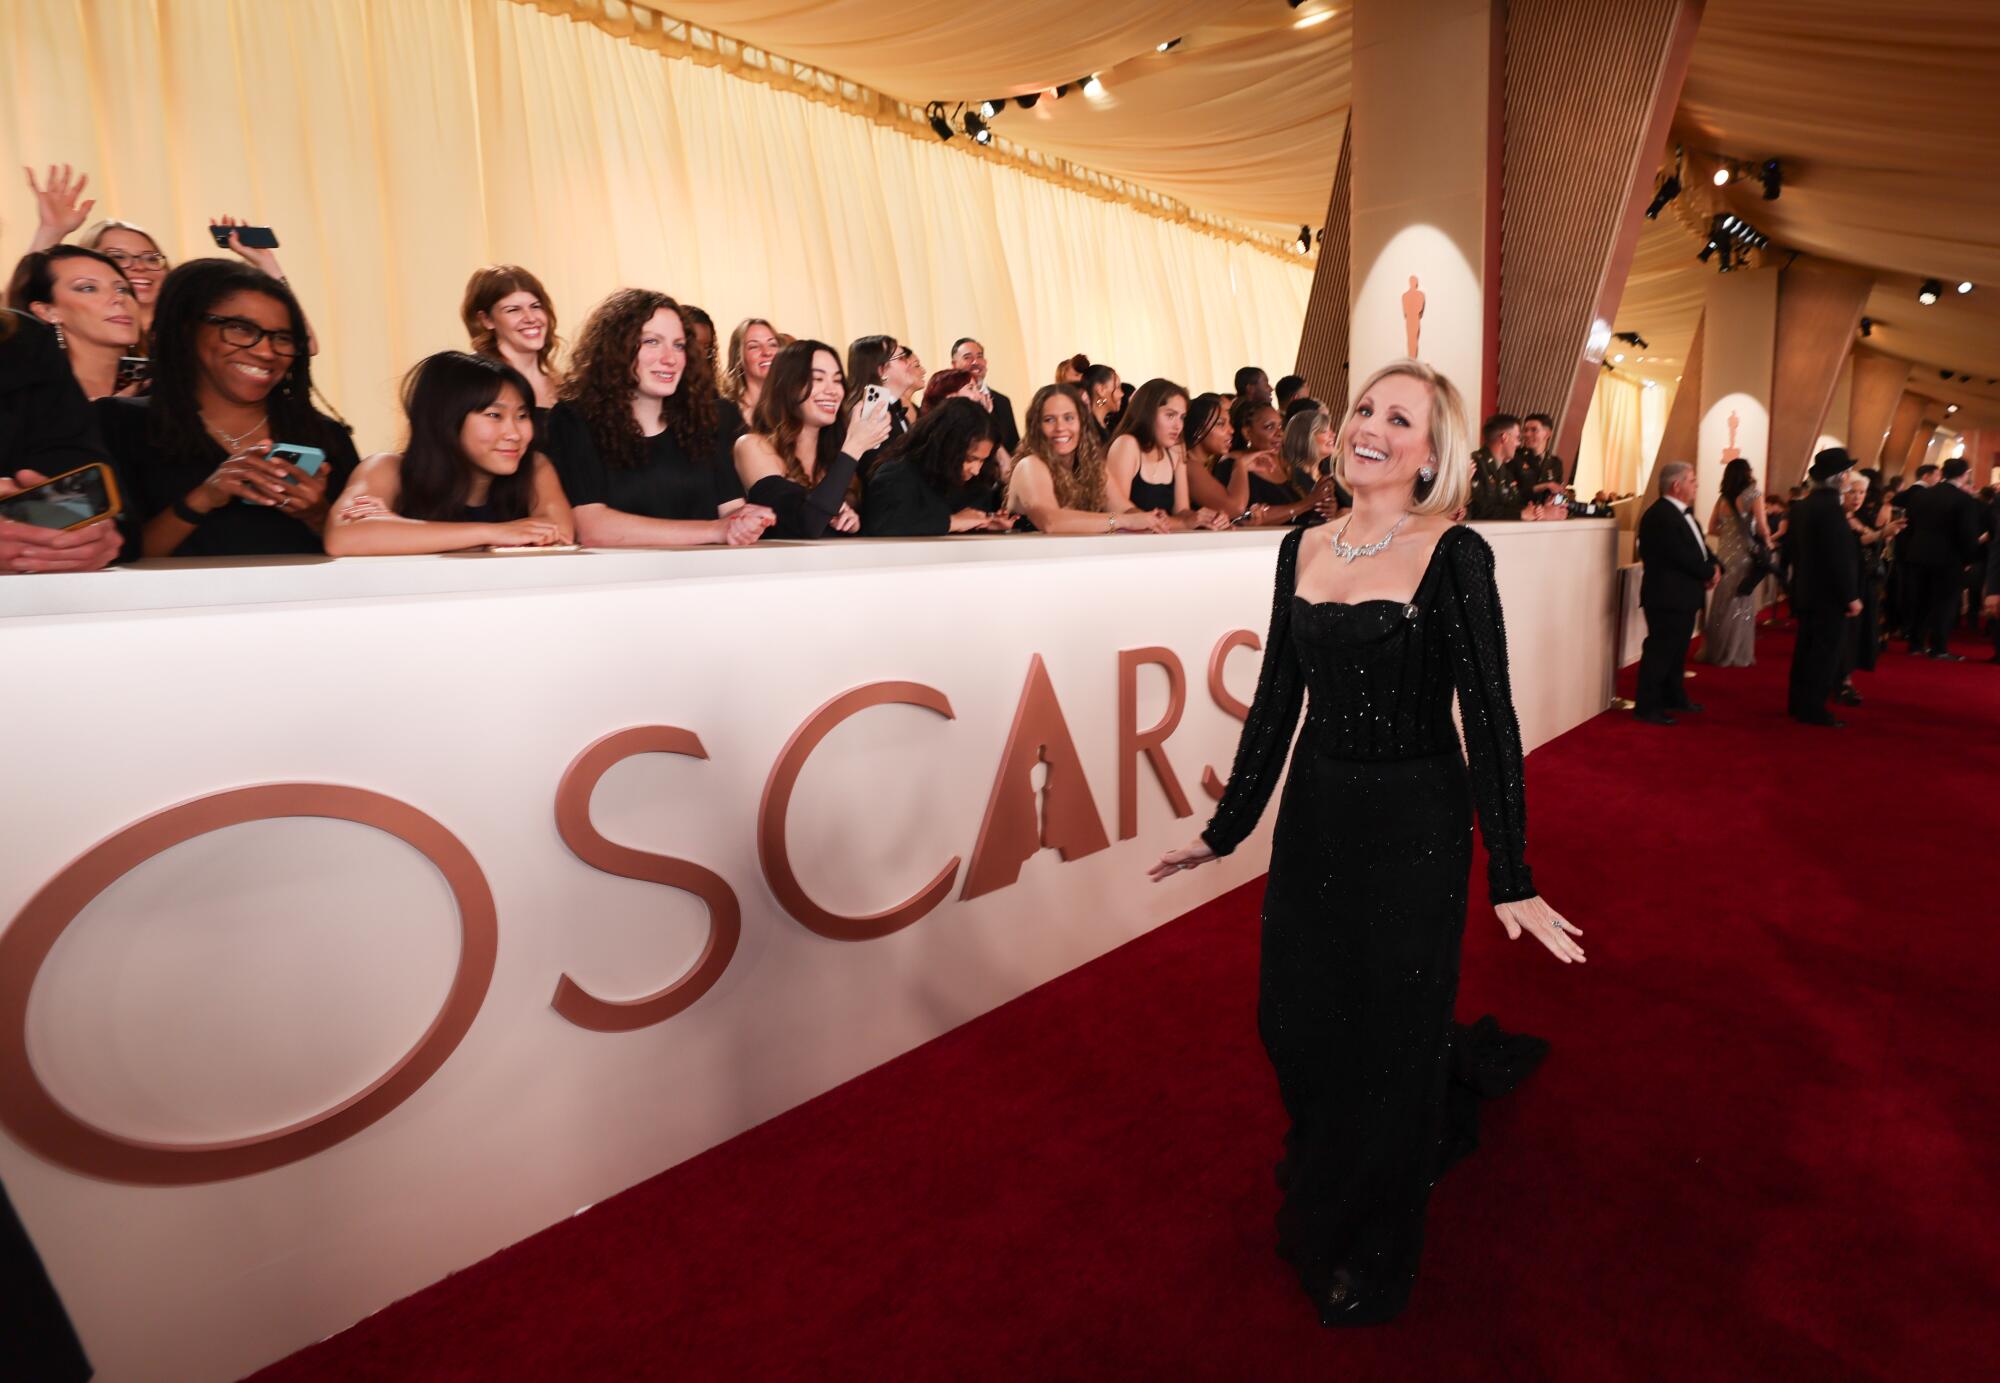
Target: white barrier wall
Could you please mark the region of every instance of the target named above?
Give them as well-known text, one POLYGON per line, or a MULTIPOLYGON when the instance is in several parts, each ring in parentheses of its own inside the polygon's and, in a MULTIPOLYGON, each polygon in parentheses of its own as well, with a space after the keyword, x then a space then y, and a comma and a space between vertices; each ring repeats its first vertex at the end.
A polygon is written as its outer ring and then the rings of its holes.
MULTIPOLYGON (((1210 654, 1232 630, 1266 631, 1275 533, 1183 537, 850 542, 731 551, 227 564, 0 581, 7 790, 0 802, 1 1174, 107 1383, 235 1378, 786 1109, 1100 954, 1262 871, 1269 826, 1231 860, 1154 888, 1142 871, 1206 820, 1205 765, 1225 774, 1239 726, 1210 690, 1210 654), (1121 840, 1120 652, 1167 649, 1185 674, 1185 710, 1163 746, 1193 815, 1179 820, 1151 766, 1133 755, 1134 836, 1121 840), (1032 845, 1034 810, 1028 760, 999 773, 1037 654, 1047 674, 1020 727, 1048 732, 1052 697, 1076 749, 1073 768, 1053 741, 1042 769, 1074 859, 1042 848, 1006 887, 1006 844, 1032 845), (569 775, 569 796, 588 808, 559 835, 556 806, 566 771, 604 735, 670 726, 569 775), (957 861, 934 909, 913 921, 831 923, 813 910, 864 918, 920 893, 957 861), (893 680, 904 703, 811 718, 843 692, 893 680), (264 784, 345 785, 360 792, 214 795, 264 784), (713 987, 631 1008, 693 968, 713 987), (126 828, 193 798, 208 802, 134 831, 126 828), (1107 843, 1093 850, 1078 783, 1107 843), (979 868, 991 890, 960 898, 979 868), (674 859, 720 876, 704 886, 674 859)), ((1602 709, 1609 691, 1615 608, 1611 525, 1494 526, 1524 732, 1533 746, 1602 709)), ((1170 708, 1167 670, 1138 663, 1128 730, 1149 730, 1170 708)), ((1260 655, 1239 646, 1226 659, 1226 697, 1249 698, 1260 655)))

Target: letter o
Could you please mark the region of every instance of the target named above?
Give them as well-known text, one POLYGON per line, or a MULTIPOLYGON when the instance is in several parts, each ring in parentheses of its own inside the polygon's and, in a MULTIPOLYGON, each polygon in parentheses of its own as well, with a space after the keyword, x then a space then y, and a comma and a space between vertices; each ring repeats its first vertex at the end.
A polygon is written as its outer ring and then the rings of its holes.
POLYGON ((454 1051, 479 1011, 493 976, 498 943, 496 910, 489 884, 467 847, 437 820, 398 799, 348 785, 281 783, 228 790, 181 803, 133 823, 87 850, 34 895, 0 937, 0 1121, 20 1142, 56 1165, 104 1180, 157 1186, 201 1184, 255 1174, 315 1155, 380 1120, 420 1088, 454 1051), (33 1069, 25 1043, 29 998, 40 968, 63 931, 94 898, 135 867, 177 844, 222 828, 260 820, 304 816, 350 821, 388 833, 422 853, 442 874, 458 907, 461 937, 459 962, 444 1003, 416 1044, 375 1081, 337 1105, 277 1130, 238 1139, 199 1144, 163 1143, 129 1138, 86 1122, 56 1102, 33 1069))

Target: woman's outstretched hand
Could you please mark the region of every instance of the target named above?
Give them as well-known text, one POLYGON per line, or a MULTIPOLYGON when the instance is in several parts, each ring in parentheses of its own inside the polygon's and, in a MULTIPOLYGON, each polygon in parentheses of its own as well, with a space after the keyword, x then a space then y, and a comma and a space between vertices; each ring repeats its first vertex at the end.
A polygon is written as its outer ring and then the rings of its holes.
POLYGON ((1562 962, 1585 962, 1585 953, 1573 938, 1582 936, 1581 930, 1568 922, 1538 895, 1527 899, 1495 905, 1495 911, 1506 930, 1510 940, 1518 940, 1524 930, 1537 938, 1562 962))
POLYGON ((1188 845, 1166 852, 1148 872, 1149 879, 1156 883, 1184 870, 1192 869, 1214 860, 1218 857, 1205 840, 1198 838, 1188 845))

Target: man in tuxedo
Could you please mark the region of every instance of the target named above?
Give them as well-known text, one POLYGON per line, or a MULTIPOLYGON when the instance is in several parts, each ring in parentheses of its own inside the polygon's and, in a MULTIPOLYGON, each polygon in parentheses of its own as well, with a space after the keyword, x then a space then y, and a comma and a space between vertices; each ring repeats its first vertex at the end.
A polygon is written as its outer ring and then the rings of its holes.
POLYGON ((1948 639, 1959 613, 1964 568, 1979 555, 1979 540, 1986 519, 1972 491, 1970 463, 1960 456, 1944 463, 1934 489, 1919 502, 1908 506, 1909 522, 1904 556, 1906 581, 1912 588, 1913 621, 1910 628, 1910 651, 1941 660, 1964 661, 1963 656, 1949 652, 1948 639))
POLYGON ((1647 630, 1639 666, 1634 716, 1643 723, 1674 725, 1673 711, 1694 712, 1703 708, 1687 699, 1684 682, 1685 661, 1698 613, 1720 576, 1721 564, 1709 548, 1690 510, 1696 494, 1696 475, 1691 463, 1670 461, 1661 468, 1661 497, 1642 516, 1638 536, 1638 553, 1643 567, 1640 604, 1646 618, 1647 630))
POLYGON ((1907 564, 1909 535, 1908 522, 1919 506, 1929 498, 1939 479, 1939 467, 1933 463, 1918 467, 1911 483, 1892 494, 1890 502, 1904 518, 1905 526, 1893 541, 1891 573, 1893 592, 1892 607, 1897 627, 1908 642, 1916 643, 1917 614, 1916 603, 1918 578, 1912 576, 1907 564))
POLYGON ((997 458, 1003 466, 1020 448, 1020 435, 1011 399, 986 385, 987 361, 982 343, 972 338, 961 338, 953 344, 951 356, 952 367, 966 370, 973 375, 974 383, 990 400, 997 438, 997 458))
POLYGON ((1827 707, 1839 680, 1839 666, 1848 620, 1860 614, 1860 550, 1857 536, 1848 522, 1841 497, 1843 475, 1855 464, 1845 449, 1834 446, 1816 454, 1809 473, 1813 486, 1806 498, 1792 506, 1791 536, 1792 564, 1791 604, 1799 627, 1790 670, 1788 713, 1801 723, 1836 728, 1845 723, 1834 718, 1827 707))

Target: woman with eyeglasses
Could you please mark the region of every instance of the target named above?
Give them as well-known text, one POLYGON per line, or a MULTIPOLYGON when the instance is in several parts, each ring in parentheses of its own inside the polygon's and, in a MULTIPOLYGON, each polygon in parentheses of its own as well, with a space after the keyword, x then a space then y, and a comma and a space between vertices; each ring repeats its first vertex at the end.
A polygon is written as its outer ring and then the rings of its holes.
MULTIPOLYGON (((849 345, 846 363, 847 407, 852 408, 872 384, 887 401, 891 427, 888 442, 893 442, 911 429, 912 422, 903 401, 920 377, 912 353, 893 336, 883 334, 860 337, 849 345)), ((872 457, 863 459, 862 470, 866 475, 872 462, 872 457)))
POLYGON ((46 251, 32 251, 20 260, 8 289, 7 305, 51 325, 80 388, 90 400, 137 391, 138 381, 121 376, 120 362, 134 351, 139 337, 137 310, 130 283, 115 263, 100 253, 74 246, 59 245, 46 251))
POLYGON ((106 399, 95 405, 105 442, 125 467, 135 493, 127 500, 142 522, 144 556, 200 557, 321 552, 329 498, 343 488, 359 460, 346 426, 314 406, 305 318, 287 285, 247 265, 213 257, 181 264, 162 283, 155 316, 151 395, 144 399, 106 399), (283 445, 311 447, 323 454, 323 463, 301 466, 267 454, 283 445))

